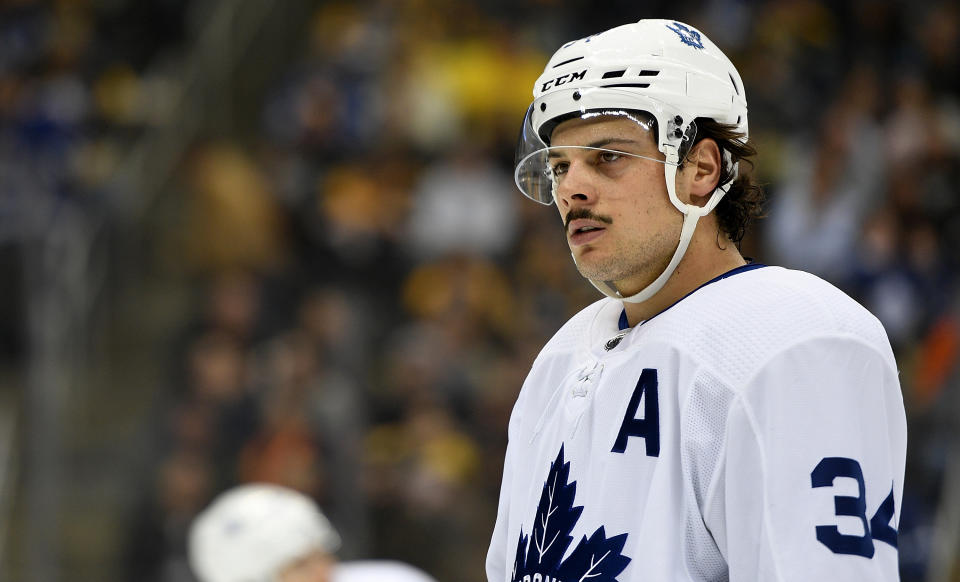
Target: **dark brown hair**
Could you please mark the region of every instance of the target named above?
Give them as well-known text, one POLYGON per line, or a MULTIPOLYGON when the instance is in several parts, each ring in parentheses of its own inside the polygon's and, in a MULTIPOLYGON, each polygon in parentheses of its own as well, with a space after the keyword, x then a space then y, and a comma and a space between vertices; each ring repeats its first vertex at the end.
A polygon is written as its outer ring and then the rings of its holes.
MULTIPOLYGON (((719 228, 735 243, 739 244, 745 235, 748 228, 754 220, 764 217, 763 206, 767 197, 761 186, 754 181, 751 172, 754 165, 752 159, 758 152, 750 140, 743 141, 741 133, 737 132, 735 125, 722 123, 706 118, 697 118, 694 145, 704 138, 711 138, 718 144, 722 158, 725 152, 729 152, 733 162, 740 162, 738 176, 731 185, 727 193, 721 200, 713 211, 717 218, 719 228)), ((718 183, 720 186, 730 179, 731 173, 727 166, 723 163, 718 183)))

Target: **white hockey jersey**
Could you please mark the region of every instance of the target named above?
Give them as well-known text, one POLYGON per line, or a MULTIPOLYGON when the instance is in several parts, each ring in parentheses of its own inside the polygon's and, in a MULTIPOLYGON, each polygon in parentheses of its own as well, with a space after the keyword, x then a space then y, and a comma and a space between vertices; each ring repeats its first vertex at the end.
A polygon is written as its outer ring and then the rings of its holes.
POLYGON ((487 578, 493 582, 865 581, 898 581, 897 535, 906 453, 906 422, 895 359, 878 319, 830 284, 808 273, 751 264, 713 280, 642 325, 621 332, 622 303, 601 299, 572 318, 542 350, 520 392, 512 414, 498 514, 487 561, 487 578))
POLYGON ((389 560, 357 560, 341 562, 335 566, 332 576, 332 582, 435 582, 433 578, 415 567, 401 562, 389 560))

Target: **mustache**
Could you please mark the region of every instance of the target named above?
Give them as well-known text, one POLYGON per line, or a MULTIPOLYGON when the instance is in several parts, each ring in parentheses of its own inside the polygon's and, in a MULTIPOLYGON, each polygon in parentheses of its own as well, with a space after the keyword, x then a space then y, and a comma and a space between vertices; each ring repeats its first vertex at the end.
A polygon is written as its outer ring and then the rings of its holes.
POLYGON ((598 221, 607 224, 612 224, 612 219, 606 216, 597 214, 586 208, 579 207, 572 210, 566 215, 564 225, 565 229, 569 229, 569 225, 573 220, 582 219, 588 219, 598 221))

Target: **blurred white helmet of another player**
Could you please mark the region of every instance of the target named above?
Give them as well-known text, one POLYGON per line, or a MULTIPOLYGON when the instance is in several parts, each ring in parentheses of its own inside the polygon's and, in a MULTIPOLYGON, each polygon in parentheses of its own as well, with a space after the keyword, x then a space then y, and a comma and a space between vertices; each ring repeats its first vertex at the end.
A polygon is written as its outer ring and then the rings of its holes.
POLYGON ((312 499, 288 488, 270 484, 249 484, 239 486, 220 495, 192 523, 189 534, 188 551, 191 568, 202 582, 274 582, 279 571, 298 559, 312 552, 320 551, 332 554, 340 547, 340 537, 312 499))
POLYGON ((613 115, 629 118, 652 134, 658 149, 664 156, 665 179, 670 201, 685 217, 676 252, 665 271, 646 288, 625 298, 608 282, 591 280, 592 284, 608 296, 631 302, 641 302, 650 298, 665 284, 685 253, 699 218, 712 211, 726 193, 737 175, 737 167, 726 154, 725 161, 731 171, 729 181, 720 185, 704 207, 683 203, 677 196, 675 184, 676 170, 690 149, 696 137, 696 118, 705 118, 732 125, 746 140, 748 133, 746 97, 740 75, 729 59, 703 33, 688 25, 676 21, 650 19, 616 27, 592 36, 567 43, 552 56, 534 87, 533 100, 524 120, 516 152, 515 182, 523 194, 538 202, 549 205, 555 198, 555 182, 549 159, 551 133, 558 124, 569 119, 613 115))
POLYGON ((359 560, 339 563, 333 573, 332 582, 436 582, 436 580, 420 570, 410 565, 401 562, 386 560, 359 560))

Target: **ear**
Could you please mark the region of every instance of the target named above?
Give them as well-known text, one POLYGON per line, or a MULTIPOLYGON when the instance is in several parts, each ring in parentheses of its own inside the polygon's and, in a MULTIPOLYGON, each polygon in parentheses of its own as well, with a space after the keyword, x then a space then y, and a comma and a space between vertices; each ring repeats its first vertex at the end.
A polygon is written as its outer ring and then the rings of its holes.
POLYGON ((705 138, 696 144, 687 157, 688 166, 684 168, 684 172, 688 174, 690 202, 698 206, 704 206, 718 185, 722 166, 722 157, 718 146, 712 138, 705 138))

